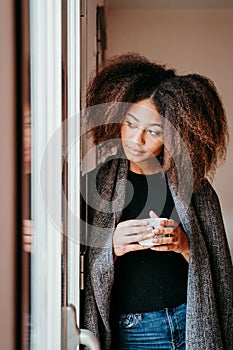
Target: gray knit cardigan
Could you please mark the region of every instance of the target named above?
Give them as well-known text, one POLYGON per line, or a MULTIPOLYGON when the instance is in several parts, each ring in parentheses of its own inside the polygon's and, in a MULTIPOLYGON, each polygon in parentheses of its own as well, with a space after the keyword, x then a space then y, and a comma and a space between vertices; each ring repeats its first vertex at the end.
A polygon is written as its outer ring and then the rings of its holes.
MULTIPOLYGON (((191 203, 186 202, 185 198, 180 198, 169 182, 169 185, 179 217, 190 242, 190 257, 188 277, 186 327, 186 350, 233 350, 233 335, 232 292, 233 274, 231 259, 218 198, 209 182, 205 179, 201 188, 194 192, 191 203)), ((112 236, 115 228, 120 219, 124 203, 125 188, 129 165, 128 161, 124 159, 112 159, 88 176, 89 199, 91 222, 87 243, 89 247, 86 257, 86 272, 84 326, 90 330, 99 338, 102 350, 108 350, 111 346, 110 308, 110 298, 114 275, 112 236)))

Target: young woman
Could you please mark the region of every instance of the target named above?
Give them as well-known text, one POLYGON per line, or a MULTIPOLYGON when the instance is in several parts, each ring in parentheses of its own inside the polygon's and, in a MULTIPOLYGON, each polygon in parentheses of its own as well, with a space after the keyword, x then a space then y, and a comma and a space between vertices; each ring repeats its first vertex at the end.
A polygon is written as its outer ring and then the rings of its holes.
POLYGON ((88 205, 86 221, 89 225, 87 246, 84 325, 98 336, 102 349, 168 349, 217 349, 232 349, 231 329, 232 325, 232 266, 219 204, 217 196, 206 177, 213 174, 218 162, 225 156, 228 133, 225 113, 215 87, 208 79, 198 75, 175 76, 174 72, 136 55, 126 55, 111 59, 89 86, 87 121, 93 135, 95 144, 108 150, 117 148, 117 153, 109 157, 94 170, 85 176, 88 192, 84 197, 88 205), (163 218, 159 229, 154 229, 148 219, 157 216, 163 218), (144 246, 142 242, 152 238, 152 244, 144 246))

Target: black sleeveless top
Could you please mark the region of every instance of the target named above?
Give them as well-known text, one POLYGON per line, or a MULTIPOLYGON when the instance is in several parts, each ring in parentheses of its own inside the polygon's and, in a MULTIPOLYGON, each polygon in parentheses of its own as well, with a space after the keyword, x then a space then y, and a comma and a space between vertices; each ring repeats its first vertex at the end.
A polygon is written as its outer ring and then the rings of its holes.
MULTIPOLYGON (((136 312, 146 312, 159 310, 169 307, 174 307, 186 302, 187 284, 188 264, 181 254, 173 252, 157 252, 150 249, 128 253, 116 259, 115 270, 114 284, 112 294, 112 300, 114 307, 118 314, 136 312)), ((129 171, 126 192, 125 207, 122 213, 121 221, 132 219, 138 219, 149 218, 149 211, 153 210, 159 217, 172 218, 179 224, 179 218, 174 206, 174 202, 164 175, 160 173, 146 176, 129 171)))

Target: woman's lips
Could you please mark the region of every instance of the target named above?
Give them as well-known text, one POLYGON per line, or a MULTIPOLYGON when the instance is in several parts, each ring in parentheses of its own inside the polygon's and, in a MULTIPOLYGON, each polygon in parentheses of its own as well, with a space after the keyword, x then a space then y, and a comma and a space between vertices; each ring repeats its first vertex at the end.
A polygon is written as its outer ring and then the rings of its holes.
POLYGON ((146 152, 141 149, 135 148, 131 146, 127 145, 127 147, 129 151, 132 155, 141 155, 145 153, 146 152))

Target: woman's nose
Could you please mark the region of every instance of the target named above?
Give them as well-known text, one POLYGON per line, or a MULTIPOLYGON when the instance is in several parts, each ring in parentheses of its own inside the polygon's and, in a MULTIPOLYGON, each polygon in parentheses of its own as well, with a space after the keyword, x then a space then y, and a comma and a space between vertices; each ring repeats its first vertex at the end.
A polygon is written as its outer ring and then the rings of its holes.
POLYGON ((145 142, 145 130, 142 128, 137 128, 133 138, 134 142, 140 144, 144 144, 145 142))

